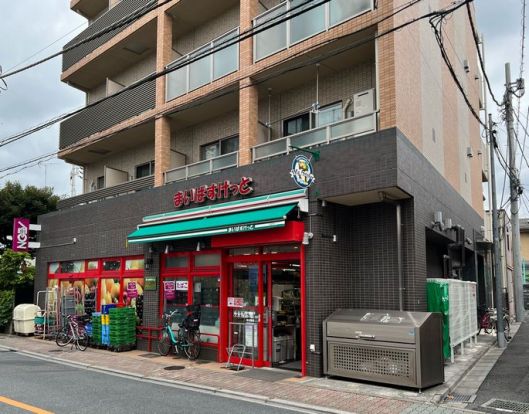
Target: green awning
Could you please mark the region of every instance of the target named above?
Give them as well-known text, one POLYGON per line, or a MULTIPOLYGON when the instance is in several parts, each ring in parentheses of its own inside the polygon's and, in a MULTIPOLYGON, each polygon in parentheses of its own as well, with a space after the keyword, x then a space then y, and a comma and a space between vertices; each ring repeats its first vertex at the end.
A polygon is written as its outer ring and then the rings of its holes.
POLYGON ((206 216, 177 222, 162 224, 143 225, 127 237, 129 243, 143 243, 172 240, 219 235, 268 229, 279 227, 284 227, 287 214, 298 204, 292 204, 265 208, 208 217, 206 216))

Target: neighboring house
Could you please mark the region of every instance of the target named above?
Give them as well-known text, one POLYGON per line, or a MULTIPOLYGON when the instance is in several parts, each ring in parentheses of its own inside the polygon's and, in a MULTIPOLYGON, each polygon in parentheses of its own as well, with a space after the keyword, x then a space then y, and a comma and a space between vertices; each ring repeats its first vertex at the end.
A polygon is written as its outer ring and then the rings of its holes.
POLYGON ((529 218, 520 218, 519 222, 520 224, 520 252, 522 259, 522 272, 524 283, 525 284, 529 283, 529 218))
MULTIPOLYGON (((287 366, 314 376, 322 376, 322 321, 337 308, 397 309, 426 311, 426 277, 457 277, 483 281, 483 255, 475 250, 483 224, 482 182, 487 180, 487 162, 478 123, 472 116, 445 65, 427 19, 396 31, 391 30, 431 11, 450 6, 452 1, 424 1, 405 9, 397 0, 332 0, 293 18, 289 14, 315 4, 301 1, 255 0, 173 0, 158 8, 149 0, 71 0, 71 8, 89 19, 91 25, 68 44, 74 44, 110 26, 137 10, 147 13, 64 54, 61 80, 86 93, 88 108, 61 123, 59 146, 61 159, 83 168, 84 194, 60 201, 58 211, 39 217, 42 228, 37 263, 37 289, 56 288, 93 309, 113 303, 135 306, 143 327, 158 327, 161 313, 193 303, 202 306, 203 357, 225 362, 228 348, 238 337, 249 349, 245 363, 259 366, 287 366), (155 80, 149 74, 172 70, 155 80)), ((481 76, 467 12, 464 6, 444 21, 443 36, 455 73, 476 112, 483 106, 481 76)), ((147 341, 139 340, 138 347, 147 349, 147 341)))

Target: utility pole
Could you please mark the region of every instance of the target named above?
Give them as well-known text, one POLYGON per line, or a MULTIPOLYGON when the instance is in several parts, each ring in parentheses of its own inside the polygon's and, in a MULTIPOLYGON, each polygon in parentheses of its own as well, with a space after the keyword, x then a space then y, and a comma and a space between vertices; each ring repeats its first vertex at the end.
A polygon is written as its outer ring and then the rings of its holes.
POLYGON ((512 237, 514 296, 516 319, 517 323, 523 321, 524 313, 521 265, 520 244, 519 213, 519 200, 520 190, 519 173, 516 167, 516 147, 514 141, 512 95, 517 91, 523 94, 523 80, 519 79, 512 84, 511 80, 510 63, 505 63, 505 75, 506 83, 505 102, 509 157, 509 165, 511 213, 512 237))
POLYGON ((503 311, 502 278, 500 249, 499 242, 498 213, 496 195, 495 166, 494 148, 496 148, 496 140, 494 134, 492 118, 491 113, 488 116, 488 131, 490 155, 490 175, 489 179, 491 187, 492 197, 491 196, 492 219, 493 241, 493 257, 495 281, 495 294, 497 313, 497 343, 499 348, 504 348, 506 345, 506 341, 503 333, 504 329, 503 311))

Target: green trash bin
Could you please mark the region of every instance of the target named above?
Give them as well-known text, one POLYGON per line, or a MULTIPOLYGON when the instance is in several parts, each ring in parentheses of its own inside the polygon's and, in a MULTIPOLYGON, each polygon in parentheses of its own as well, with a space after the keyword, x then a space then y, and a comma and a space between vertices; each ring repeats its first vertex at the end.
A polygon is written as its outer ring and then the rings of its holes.
POLYGON ((442 314, 443 326, 442 339, 443 337, 443 354, 445 359, 449 359, 451 357, 449 323, 449 290, 448 283, 437 280, 427 280, 427 310, 430 312, 438 312, 442 314))

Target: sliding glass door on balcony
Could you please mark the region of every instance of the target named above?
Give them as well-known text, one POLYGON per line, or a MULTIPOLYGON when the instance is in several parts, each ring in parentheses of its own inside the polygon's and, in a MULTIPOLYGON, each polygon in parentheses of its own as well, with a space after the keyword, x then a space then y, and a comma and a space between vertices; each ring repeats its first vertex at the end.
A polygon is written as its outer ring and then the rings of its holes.
POLYGON ((169 70, 174 69, 166 75, 166 101, 168 101, 198 88, 238 70, 238 44, 234 43, 239 33, 239 29, 237 28, 224 35, 180 58, 179 58, 166 67, 169 70))
POLYGON ((288 0, 264 13, 254 19, 254 30, 265 29, 254 35, 254 61, 257 61, 289 47, 294 44, 320 33, 346 20, 373 9, 373 0, 331 0, 324 3, 320 0, 288 0))

